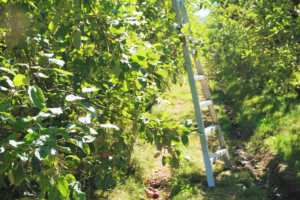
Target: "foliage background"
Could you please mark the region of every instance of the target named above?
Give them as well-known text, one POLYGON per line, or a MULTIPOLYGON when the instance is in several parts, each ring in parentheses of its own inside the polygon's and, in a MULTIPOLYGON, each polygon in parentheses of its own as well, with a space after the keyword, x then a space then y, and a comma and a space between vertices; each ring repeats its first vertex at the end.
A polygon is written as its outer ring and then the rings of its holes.
POLYGON ((175 49, 180 49, 181 43, 173 26, 174 14, 169 1, 163 2, 154 0, 146 1, 81 0, 77 1, 65 0, 31 0, 12 1, 2 0, 0 4, 0 36, 1 57, 0 97, 1 133, 0 174, 1 189, 0 196, 5 199, 20 198, 24 196, 37 198, 60 199, 89 199, 94 196, 100 196, 106 191, 125 179, 135 141, 139 138, 144 142, 155 143, 160 150, 167 144, 171 153, 170 157, 164 157, 163 162, 178 166, 180 155, 176 145, 181 141, 187 146, 189 129, 176 123, 165 121, 166 115, 159 119, 148 113, 152 106, 164 97, 162 93, 169 84, 179 80, 183 71, 183 62, 180 58, 181 54, 175 49))

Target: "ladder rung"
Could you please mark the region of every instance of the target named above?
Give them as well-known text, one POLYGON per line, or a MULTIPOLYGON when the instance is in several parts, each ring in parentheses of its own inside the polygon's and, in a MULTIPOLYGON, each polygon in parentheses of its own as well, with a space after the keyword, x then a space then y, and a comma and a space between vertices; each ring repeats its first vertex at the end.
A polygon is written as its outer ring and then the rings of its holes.
POLYGON ((212 125, 206 128, 205 129, 204 131, 206 136, 208 135, 219 128, 219 125, 212 125))
POLYGON ((209 105, 212 104, 212 100, 206 100, 208 101, 204 101, 200 102, 200 106, 201 108, 209 105))
POLYGON ((195 81, 202 80, 206 79, 205 78, 204 75, 195 75, 194 77, 195 81))
POLYGON ((227 150, 228 149, 221 149, 219 150, 218 150, 213 154, 209 156, 210 158, 211 163, 215 162, 216 160, 220 158, 224 155, 226 154, 227 150))

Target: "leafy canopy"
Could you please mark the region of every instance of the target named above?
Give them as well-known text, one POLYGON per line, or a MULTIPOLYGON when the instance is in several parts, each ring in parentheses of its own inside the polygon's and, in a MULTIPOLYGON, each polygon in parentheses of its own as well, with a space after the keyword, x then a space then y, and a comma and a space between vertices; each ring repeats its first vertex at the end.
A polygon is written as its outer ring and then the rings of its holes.
POLYGON ((84 199, 96 190, 105 191, 113 187, 125 178, 124 172, 127 168, 135 140, 139 138, 145 142, 155 143, 160 151, 167 144, 172 155, 164 160, 177 166, 180 154, 176 147, 181 138, 184 144, 188 144, 188 128, 171 122, 166 117, 162 121, 148 113, 158 97, 164 98, 162 93, 171 81, 175 82, 180 79, 183 68, 180 51, 181 43, 173 26, 175 15, 172 11, 170 2, 153 0, 146 1, 136 0, 127 1, 103 0, 14 0, 10 1, 2 0, 0 4, 0 127, 1 131, 0 170, 1 197, 5 198, 11 195, 20 199, 24 188, 37 198, 60 199, 84 199), (24 185, 15 190, 5 189, 13 185, 24 185))

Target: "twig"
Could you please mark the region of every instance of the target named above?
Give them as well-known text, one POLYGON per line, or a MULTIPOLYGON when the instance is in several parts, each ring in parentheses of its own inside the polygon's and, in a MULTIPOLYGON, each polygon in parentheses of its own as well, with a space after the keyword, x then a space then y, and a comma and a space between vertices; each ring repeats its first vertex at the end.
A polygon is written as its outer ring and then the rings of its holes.
POLYGON ((36 193, 34 191, 27 182, 28 181, 24 180, 25 184, 26 184, 33 194, 33 195, 36 200, 36 193))
MULTIPOLYGON (((93 103, 97 106, 103 108, 103 109, 116 114, 125 118, 129 119, 134 122, 137 123, 139 122, 135 121, 137 120, 130 117, 124 116, 126 115, 121 114, 109 109, 104 106, 93 103)), ((90 103, 92 103, 91 101, 90 103)))
POLYGON ((86 2, 89 6, 89 7, 93 13, 96 19, 98 24, 100 27, 102 33, 105 37, 105 39, 108 45, 109 43, 107 37, 107 36, 104 31, 104 29, 99 19, 94 11, 91 6, 89 2, 87 1, 89 0, 85 0, 85 4, 86 2))
POLYGON ((31 62, 28 51, 24 45, 23 48, 25 52, 27 60, 29 64, 29 68, 30 72, 33 76, 34 79, 36 83, 40 86, 40 83, 38 79, 34 74, 31 68, 32 64, 31 66, 31 62))
MULTIPOLYGON (((110 104, 115 107, 116 107, 121 110, 126 112, 127 113, 131 115, 135 115, 131 113, 130 113, 127 111, 121 108, 119 108, 121 107, 113 103, 110 104)), ((105 102, 108 103, 110 102, 105 102)))
POLYGON ((68 93, 73 94, 75 94, 75 92, 71 90, 68 91, 59 89, 51 89, 49 90, 45 89, 46 92, 60 92, 68 94, 68 93))

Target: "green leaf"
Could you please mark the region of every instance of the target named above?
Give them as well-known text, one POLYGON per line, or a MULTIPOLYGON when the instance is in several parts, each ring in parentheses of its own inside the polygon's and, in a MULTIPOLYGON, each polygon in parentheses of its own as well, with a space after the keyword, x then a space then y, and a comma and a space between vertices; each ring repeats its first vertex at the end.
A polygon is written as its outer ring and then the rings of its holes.
POLYGON ((13 116, 9 113, 4 112, 0 112, 1 118, 4 120, 10 119, 11 121, 16 122, 16 119, 13 117, 15 116, 13 116))
POLYGON ((5 110, 5 106, 2 104, 0 104, 0 110, 1 112, 5 110))
POLYGON ((117 28, 111 27, 109 29, 111 33, 117 34, 121 34, 125 32, 126 28, 124 27, 117 28))
POLYGON ((68 183, 69 184, 75 182, 76 182, 76 178, 71 174, 67 174, 66 173, 65 178, 68 183))
POLYGON ((81 31, 78 29, 77 29, 72 33, 73 43, 74 47, 78 50, 80 50, 81 44, 81 31))
POLYGON ((165 166, 168 161, 168 158, 164 156, 162 158, 162 165, 165 166))
POLYGON ((65 61, 54 58, 49 58, 49 61, 54 63, 62 67, 64 66, 65 62, 65 61))
POLYGON ((10 186, 14 184, 14 177, 12 172, 11 171, 8 175, 8 177, 10 182, 10 186))
POLYGON ((183 145, 187 147, 189 144, 189 140, 187 136, 186 135, 182 135, 181 138, 181 142, 182 140, 183 145))
POLYGON ((83 138, 85 141, 83 142, 87 143, 91 143, 97 138, 89 135, 85 135, 87 136, 83 136, 83 138))
POLYGON ((63 113, 63 112, 62 108, 58 107, 59 108, 46 108, 51 111, 50 112, 56 115, 64 114, 63 113))
POLYGON ((60 147, 60 151, 64 153, 71 153, 71 149, 68 147, 60 147))
POLYGON ((116 142, 112 144, 112 148, 113 147, 115 151, 119 151, 119 152, 123 151, 124 144, 123 146, 124 143, 120 141, 118 142, 116 142))
POLYGON ((168 75, 168 72, 165 70, 161 69, 156 71, 155 72, 155 73, 163 76, 168 75))
POLYGON ((82 93, 92 92, 97 91, 100 89, 94 87, 86 88, 88 87, 83 87, 82 89, 82 93))
POLYGON ((41 161, 45 159, 47 157, 47 153, 41 148, 40 149, 36 149, 36 151, 34 153, 38 160, 39 159, 41 161))
POLYGON ((96 110, 94 106, 90 103, 86 102, 80 104, 82 105, 82 106, 88 110, 92 112, 96 112, 96 110))
POLYGON ((158 158, 161 154, 161 152, 159 152, 155 154, 154 157, 154 158, 158 158))
POLYGON ((117 78, 120 74, 122 72, 120 67, 116 65, 112 68, 113 75, 114 73, 117 78))
POLYGON ((38 196, 39 199, 43 199, 47 191, 49 191, 52 186, 54 183, 54 181, 53 180, 49 178, 46 178, 44 179, 40 182, 39 187, 41 191, 41 192, 38 196))
POLYGON ((11 163, 11 158, 10 153, 6 152, 2 153, 0 153, 0 161, 2 164, 0 166, 0 174, 3 174, 9 167, 11 163))
POLYGON ((93 120, 97 117, 99 116, 93 113, 92 114, 88 114, 84 117, 82 117, 78 118, 78 121, 84 124, 91 124, 93 120))
POLYGON ((86 200, 86 197, 82 191, 78 190, 74 190, 73 192, 73 196, 74 200, 86 200))
POLYGON ((32 1, 28 1, 29 4, 36 9, 37 9, 37 8, 33 2, 32 1))
POLYGON ((265 19, 267 20, 272 17, 273 17, 273 15, 268 14, 265 19))
POLYGON ((171 135, 171 139, 176 142, 180 142, 180 141, 178 137, 179 136, 176 136, 173 132, 171 135))
POLYGON ((18 147, 20 145, 24 144, 24 142, 18 142, 14 140, 9 140, 9 144, 14 147, 18 147))
POLYGON ((73 74, 67 71, 62 70, 57 68, 53 68, 53 70, 63 74, 74 76, 73 74))
POLYGON ((124 61, 120 60, 122 61, 119 61, 119 66, 122 70, 124 72, 128 72, 130 69, 128 62, 124 61))
POLYGON ((55 22, 51 21, 48 26, 49 30, 52 31, 54 30, 55 26, 54 27, 54 23, 55 22))
POLYGON ((16 131, 20 131, 24 129, 25 127, 29 125, 30 120, 26 118, 22 118, 20 117, 13 125, 13 126, 16 131))
POLYGON ((36 176, 40 176, 41 174, 41 167, 42 163, 40 159, 35 155, 33 155, 31 161, 31 166, 33 174, 38 175, 36 176))
POLYGON ((82 97, 81 97, 73 95, 69 95, 67 96, 66 97, 66 101, 70 101, 69 102, 73 101, 85 99, 82 97))
POLYGON ((179 166, 179 160, 174 156, 173 156, 172 161, 172 165, 176 170, 179 166))
POLYGON ((114 129, 118 130, 120 129, 116 126, 112 124, 100 124, 100 127, 105 128, 114 128, 114 129))
MULTIPOLYGON (((83 125, 77 125, 77 127, 79 127, 86 133, 96 135, 98 134, 97 131, 96 132, 93 128, 89 128, 83 125)), ((93 120, 93 116, 89 114, 86 116, 89 116, 89 119, 87 120, 92 121, 93 120)))
POLYGON ((70 190, 73 190, 73 196, 74 200, 86 200, 86 198, 83 192, 81 191, 80 190, 81 186, 80 182, 77 181, 77 182, 70 183, 69 186, 70 190))
POLYGON ((68 32, 68 27, 66 26, 61 26, 57 31, 55 35, 58 39, 59 38, 63 39, 67 36, 68 32))
POLYGON ((68 182, 67 181, 65 178, 66 177, 61 177, 57 180, 56 185, 56 187, 59 192, 60 192, 61 196, 65 198, 69 196, 68 182))
POLYGON ((17 86, 25 85, 29 85, 30 81, 30 79, 25 76, 21 74, 19 74, 15 76, 13 80, 14 85, 17 86))
POLYGON ((120 165, 125 171, 126 167, 126 166, 124 162, 120 160, 118 162, 119 167, 120 165))
POLYGON ((27 134, 24 138, 24 141, 27 143, 31 143, 39 138, 39 137, 38 133, 31 133, 27 134))
POLYGON ((84 143, 83 146, 83 148, 88 155, 90 154, 90 149, 88 144, 86 143, 84 143))
POLYGON ((0 99, 6 99, 7 97, 8 96, 2 93, 0 93, 0 99))
MULTIPOLYGON (((56 155, 56 153, 57 153, 55 148, 48 146, 44 147, 41 148, 49 155, 52 156, 52 157, 56 155)), ((44 141, 48 141, 47 140, 51 142, 52 141, 54 140, 50 137, 46 137, 46 140, 44 141)))
POLYGON ((189 23, 186 23, 184 28, 184 32, 187 32, 189 28, 189 23))
POLYGON ((42 91, 39 87, 35 86, 29 86, 28 88, 28 92, 30 99, 35 106, 42 110, 43 109, 45 108, 45 99, 44 95, 42 91))
MULTIPOLYGON (((23 162, 27 162, 29 160, 28 155, 22 148, 22 145, 21 148, 15 148, 11 151, 14 152, 23 162)), ((24 143, 23 141, 22 143, 24 143)))
POLYGON ((168 115, 167 112, 164 111, 162 116, 161 119, 162 120, 164 121, 168 115))
POLYGON ((59 200, 61 196, 59 191, 56 187, 52 187, 49 192, 48 199, 49 200, 59 200))
POLYGON ((131 68, 132 71, 136 71, 139 72, 141 67, 141 65, 140 64, 136 62, 132 62, 131 64, 130 62, 131 68))
POLYGON ((46 175, 54 175, 56 173, 56 169, 54 168, 50 168, 48 169, 43 171, 43 174, 46 175))
POLYGON ((21 182, 22 184, 22 182, 25 177, 25 175, 23 169, 23 165, 22 167, 21 163, 19 163, 17 169, 15 169, 12 171, 14 180, 14 185, 19 185, 21 182))
POLYGON ((49 78, 49 76, 47 76, 44 74, 40 72, 36 74, 38 76, 42 78, 49 78))
POLYGON ((71 158, 79 162, 80 164, 81 161, 77 156, 69 155, 70 156, 66 156, 65 159, 70 158, 71 158))
POLYGON ((2 70, 14 75, 16 75, 13 71, 9 69, 4 67, 0 67, 0 70, 2 70))

